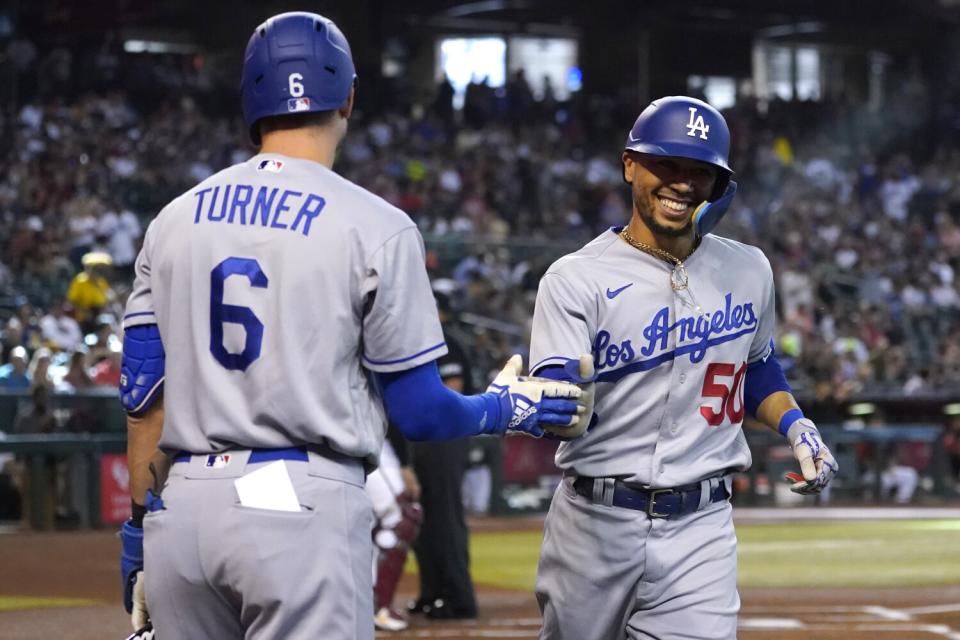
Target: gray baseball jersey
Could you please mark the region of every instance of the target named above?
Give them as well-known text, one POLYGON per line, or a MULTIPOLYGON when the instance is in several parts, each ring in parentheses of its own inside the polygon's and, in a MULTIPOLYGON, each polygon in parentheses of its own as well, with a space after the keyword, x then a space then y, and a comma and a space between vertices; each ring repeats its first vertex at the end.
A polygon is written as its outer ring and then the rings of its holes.
POLYGON ((615 476, 656 487, 673 487, 688 484, 730 469, 746 469, 752 459, 740 426, 744 416, 743 385, 747 364, 768 356, 775 323, 773 275, 768 261, 758 249, 710 234, 684 264, 689 276, 689 290, 674 292, 670 285, 671 264, 629 246, 612 231, 607 231, 578 251, 557 261, 541 280, 533 323, 531 347, 531 372, 592 351, 597 373, 595 422, 584 437, 559 445, 557 463, 562 469, 592 477, 615 476))
POLYGON ((212 452, 233 448, 275 448, 323 442, 339 452, 376 464, 384 436, 384 412, 378 395, 365 370, 384 372, 408 369, 433 360, 447 352, 425 268, 423 241, 413 222, 401 211, 317 163, 263 153, 220 172, 171 202, 149 226, 136 266, 136 281, 127 305, 124 327, 156 322, 166 350, 165 417, 161 448, 167 451, 212 452))
POLYGON ((534 318, 531 351, 532 373, 592 351, 597 373, 595 418, 584 437, 560 444, 556 463, 568 473, 556 491, 545 525, 536 589, 544 619, 541 640, 608 640, 612 638, 689 638, 727 640, 735 637, 739 600, 736 588, 736 543, 729 501, 710 503, 708 498, 726 471, 747 468, 752 460, 741 429, 744 416, 743 387, 747 364, 768 356, 774 327, 774 289, 770 266, 760 250, 710 234, 684 264, 690 280, 687 290, 674 291, 671 286, 672 265, 632 247, 618 237, 615 228, 553 265, 541 281, 534 318), (644 512, 588 500, 574 491, 573 476, 612 477, 661 489, 701 483, 699 510, 678 520, 652 519, 644 512))

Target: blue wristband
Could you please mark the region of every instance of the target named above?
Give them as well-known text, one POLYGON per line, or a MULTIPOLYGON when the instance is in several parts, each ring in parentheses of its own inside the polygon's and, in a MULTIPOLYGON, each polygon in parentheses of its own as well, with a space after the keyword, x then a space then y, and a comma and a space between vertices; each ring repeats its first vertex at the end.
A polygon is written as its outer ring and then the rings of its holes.
POLYGON ((805 417, 800 409, 794 408, 784 413, 779 422, 779 432, 785 437, 787 436, 787 432, 794 422, 805 417))

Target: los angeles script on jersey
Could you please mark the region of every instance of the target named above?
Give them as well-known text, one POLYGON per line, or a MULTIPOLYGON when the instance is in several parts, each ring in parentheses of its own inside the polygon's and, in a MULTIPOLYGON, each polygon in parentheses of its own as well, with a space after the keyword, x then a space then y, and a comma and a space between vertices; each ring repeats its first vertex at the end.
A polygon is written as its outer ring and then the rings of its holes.
POLYGON ((251 225, 300 232, 304 236, 309 236, 312 222, 322 211, 326 203, 324 198, 315 194, 262 186, 257 188, 244 184, 225 184, 198 190, 193 194, 196 199, 195 225, 203 220, 228 224, 251 225))
POLYGON ((657 311, 649 323, 641 332, 642 338, 637 344, 631 339, 619 341, 603 328, 598 331, 593 347, 595 366, 598 371, 623 363, 632 363, 630 370, 646 370, 680 355, 688 354, 692 363, 700 362, 711 347, 756 331, 758 320, 751 301, 734 305, 731 293, 726 293, 724 308, 697 316, 682 317, 670 324, 670 307, 664 307, 657 311), (666 353, 669 335, 676 330, 676 349, 666 353), (638 357, 646 358, 637 364, 638 357))

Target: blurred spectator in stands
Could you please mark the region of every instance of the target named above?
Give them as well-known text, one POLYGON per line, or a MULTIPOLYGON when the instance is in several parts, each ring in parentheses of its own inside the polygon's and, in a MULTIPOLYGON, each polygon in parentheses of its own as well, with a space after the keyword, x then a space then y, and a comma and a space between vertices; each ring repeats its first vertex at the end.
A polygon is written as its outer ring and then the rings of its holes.
POLYGON ((554 117, 554 113, 556 106, 556 97, 551 78, 548 74, 544 74, 543 79, 543 92, 538 104, 538 108, 540 112, 547 120, 552 121, 554 117))
POLYGON ((814 281, 808 267, 803 264, 804 258, 798 255, 786 257, 784 268, 779 274, 778 292, 782 291, 779 296, 782 302, 783 314, 787 317, 793 316, 800 307, 811 308, 814 304, 814 281))
POLYGON ((23 33, 18 32, 16 37, 11 41, 7 49, 7 55, 12 63, 16 76, 15 96, 24 99, 29 99, 33 97, 35 85, 37 79, 34 65, 37 55, 37 48, 23 33))
POLYGON ((40 384, 32 387, 30 394, 32 400, 21 407, 14 420, 13 427, 13 432, 19 434, 50 433, 56 431, 57 426, 54 414, 49 402, 51 390, 47 385, 40 384))
POLYGON ((882 349, 875 353, 874 360, 875 381, 883 385, 888 389, 900 389, 907 378, 907 363, 908 357, 904 345, 894 345, 886 349, 882 349))
MULTIPOLYGON (((876 472, 878 465, 880 470, 879 486, 881 500, 893 499, 897 504, 906 504, 911 501, 919 483, 920 474, 919 469, 925 468, 929 462, 929 444, 905 441, 862 443, 857 447, 857 453, 861 460, 861 464, 866 470, 863 476, 863 480, 866 486, 871 487, 876 483, 876 472), (876 447, 880 448, 879 463, 874 453, 876 447)), ((884 413, 876 408, 866 421, 866 428, 880 428, 888 426, 884 413)))
POLYGON ((465 123, 469 126, 476 129, 484 127, 493 115, 495 99, 494 89, 489 85, 489 77, 485 77, 481 80, 473 79, 467 86, 465 92, 463 113, 465 123))
POLYGON ((53 305, 49 313, 41 318, 40 327, 44 343, 55 349, 62 351, 70 351, 76 348, 83 341, 83 334, 77 321, 69 314, 72 310, 71 305, 65 300, 61 300, 53 305))
POLYGON ((69 217, 69 226, 71 242, 69 257, 70 262, 76 267, 82 267, 82 257, 93 249, 97 234, 97 219, 102 209, 101 203, 95 198, 84 198, 76 197, 68 202, 65 211, 69 217))
POLYGON ((41 347, 35 351, 31 359, 28 369, 28 376, 31 382, 34 387, 41 386, 47 387, 52 390, 53 386, 53 381, 50 375, 50 368, 52 356, 51 351, 45 347, 41 347))
POLYGON ((447 127, 452 126, 454 112, 453 108, 454 88, 448 76, 445 75, 437 86, 432 106, 433 112, 447 127))
POLYGON ((94 383, 98 386, 119 388, 122 356, 122 345, 119 339, 114 338, 110 343, 107 357, 101 359, 92 367, 91 374, 94 383))
POLYGON ((17 346, 11 351, 8 363, 0 366, 0 389, 17 390, 28 389, 30 386, 30 378, 28 372, 28 366, 29 362, 27 352, 22 346, 17 346))
POLYGON ((101 216, 98 222, 98 235, 106 238, 108 250, 118 277, 125 281, 133 278, 133 267, 137 254, 138 248, 137 243, 142 232, 141 224, 137 216, 129 208, 122 206, 119 200, 114 200, 101 216))
POLYGON ((81 348, 74 351, 70 356, 69 365, 67 371, 56 388, 56 392, 73 392, 80 391, 91 388, 95 384, 88 372, 86 362, 87 354, 85 348, 81 348))
POLYGON ((3 338, 3 355, 8 355, 12 349, 21 345, 29 350, 34 350, 40 346, 42 338, 39 326, 39 320, 32 307, 24 296, 17 296, 14 300, 15 312, 6 322, 3 338))
POLYGON ((71 353, 68 367, 66 372, 56 385, 54 389, 56 393, 80 394, 69 404, 70 410, 69 415, 62 425, 64 430, 70 432, 85 432, 99 430, 99 422, 95 407, 95 402, 83 393, 97 386, 88 372, 86 364, 86 351, 84 347, 71 353))
POLYGON ((13 275, 9 267, 8 267, 0 260, 0 291, 4 291, 10 288, 13 282, 13 275))
POLYGON ((72 304, 75 310, 74 316, 83 331, 90 331, 95 329, 95 318, 111 304, 116 300, 116 296, 110 284, 108 277, 113 263, 111 256, 107 253, 98 251, 85 254, 82 258, 83 271, 77 274, 70 283, 66 296, 68 301, 72 304))
POLYGON ((58 47, 49 52, 39 63, 38 76, 40 95, 49 98, 67 96, 72 96, 73 64, 73 53, 65 47, 58 47))
POLYGON ((525 70, 521 68, 516 70, 506 86, 506 95, 508 103, 508 113, 511 123, 516 126, 520 126, 526 123, 528 118, 531 114, 534 103, 533 93, 525 75, 525 70))
POLYGON ((901 154, 889 163, 886 169, 886 174, 880 189, 881 196, 880 200, 887 215, 898 222, 905 222, 907 215, 907 206, 910 200, 921 186, 920 180, 914 174, 909 158, 901 154))
POLYGON ((101 314, 97 317, 94 331, 85 336, 84 343, 88 349, 87 364, 91 367, 110 356, 120 342, 119 338, 116 334, 114 327, 116 320, 112 314, 101 314))
MULTIPOLYGON (((58 526, 76 526, 79 522, 78 516, 71 506, 72 488, 69 479, 72 475, 71 457, 50 454, 44 457, 48 473, 47 481, 50 485, 51 495, 55 497, 55 520, 58 526)), ((46 385, 35 385, 31 391, 31 401, 20 409, 13 423, 13 432, 17 434, 49 434, 59 430, 58 422, 50 401, 51 388, 46 385)))
POLYGON ((888 456, 889 461, 886 467, 881 473, 881 493, 884 498, 892 497, 897 504, 908 504, 912 499, 919 483, 919 473, 916 467, 910 464, 911 460, 912 450, 917 443, 903 442, 892 446, 888 456))
POLYGON ((947 425, 943 439, 943 446, 947 456, 950 469, 950 479, 955 487, 960 487, 960 415, 953 415, 949 416, 947 425))
POLYGON ((903 386, 902 392, 907 395, 919 395, 931 391, 930 380, 930 369, 926 367, 922 367, 911 372, 903 386))

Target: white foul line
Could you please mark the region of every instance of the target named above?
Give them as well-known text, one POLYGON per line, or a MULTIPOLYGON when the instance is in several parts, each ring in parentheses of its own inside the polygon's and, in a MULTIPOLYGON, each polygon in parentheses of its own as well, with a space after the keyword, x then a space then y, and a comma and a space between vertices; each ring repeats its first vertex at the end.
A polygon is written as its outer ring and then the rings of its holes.
POLYGON ((908 613, 899 610, 878 606, 866 606, 861 609, 864 612, 878 617, 887 620, 904 621, 908 621, 912 620, 912 616, 908 613))
POLYGON ((960 603, 953 604, 947 604, 921 607, 905 608, 904 611, 914 615, 918 615, 955 612, 960 611, 960 603))
POLYGON ((738 622, 738 628, 743 629, 755 630, 774 629, 802 629, 806 627, 800 620, 785 618, 740 618, 738 622))

